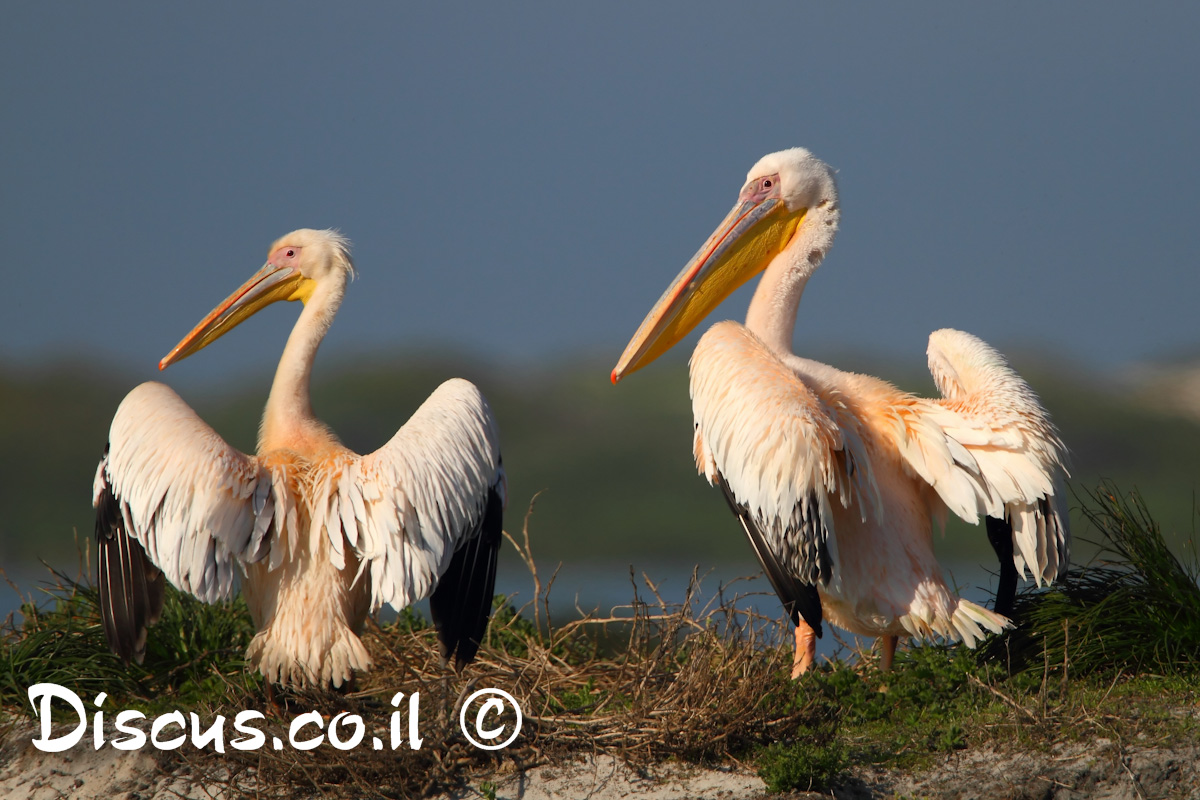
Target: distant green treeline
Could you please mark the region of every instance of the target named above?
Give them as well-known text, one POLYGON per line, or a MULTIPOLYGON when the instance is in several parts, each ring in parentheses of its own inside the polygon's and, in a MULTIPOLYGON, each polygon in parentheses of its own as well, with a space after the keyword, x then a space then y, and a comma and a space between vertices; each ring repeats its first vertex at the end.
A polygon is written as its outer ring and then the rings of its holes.
MULTIPOLYGON (((685 363, 668 359, 613 386, 608 381, 609 364, 592 359, 579 362, 560 361, 544 368, 502 368, 452 356, 396 354, 348 359, 322 355, 317 364, 313 396, 315 410, 353 450, 368 452, 383 444, 442 380, 457 375, 477 382, 490 400, 499 420, 510 495, 505 527, 517 533, 531 497, 541 491, 530 528, 536 555, 547 560, 668 558, 710 565, 722 559, 752 559, 720 496, 696 474, 691 454, 692 424, 685 363)), ((78 362, 34 370, 0 367, 0 563, 9 565, 41 558, 60 563, 74 558, 74 531, 91 536, 91 486, 115 406, 136 381, 118 372, 78 362)), ((1200 479, 1200 425, 1147 409, 1091 374, 1060 364, 1018 359, 1014 364, 1044 400, 1071 451, 1071 481, 1091 489, 1103 478, 1141 491, 1169 536, 1192 533, 1195 492, 1200 479)), ((181 395, 233 445, 251 452, 271 376, 259 374, 241 383, 181 395)), ((843 359, 837 365, 867 371, 925 395, 935 392, 921 364, 875 364, 843 359)), ((942 551, 991 561, 983 532, 952 524, 942 551)))

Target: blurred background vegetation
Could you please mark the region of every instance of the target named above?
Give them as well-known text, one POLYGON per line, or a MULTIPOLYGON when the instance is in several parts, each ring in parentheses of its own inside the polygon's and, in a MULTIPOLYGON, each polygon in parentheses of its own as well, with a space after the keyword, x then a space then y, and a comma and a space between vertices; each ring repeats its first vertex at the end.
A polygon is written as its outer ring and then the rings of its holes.
MULTIPOLYGON (((531 498, 541 491, 529 528, 535 555, 544 562, 662 565, 739 568, 755 572, 754 559, 719 495, 696 474, 691 455, 691 415, 685 362, 676 354, 612 387, 608 380, 611 357, 585 357, 543 366, 498 366, 447 353, 392 352, 339 358, 328 353, 318 360, 313 390, 314 408, 355 451, 368 452, 383 444, 442 380, 455 375, 469 378, 483 389, 498 416, 510 486, 506 528, 517 535, 531 498)), ((91 483, 116 406, 137 380, 119 371, 92 363, 62 361, 36 368, 0 365, 0 563, 10 574, 33 567, 39 558, 68 569, 77 564, 76 540, 92 536, 91 483)), ((1172 544, 1193 536, 1196 483, 1200 475, 1200 425, 1177 405, 1163 402, 1163 392, 1175 393, 1156 371, 1158 383, 1098 375, 1033 352, 1013 352, 1011 360, 1044 400, 1070 449, 1071 484, 1089 490, 1105 478, 1126 489, 1139 488, 1172 544)), ((222 384, 177 386, 184 398, 234 446, 251 453, 272 374, 265 372, 232 377, 222 384)), ((878 363, 852 354, 824 354, 825 359, 841 367, 875 374, 927 396, 936 392, 922 361, 878 363)), ((983 532, 952 521, 940 546, 942 556, 995 568, 983 532)), ((1075 535, 1086 536, 1085 526, 1076 519, 1075 535)))

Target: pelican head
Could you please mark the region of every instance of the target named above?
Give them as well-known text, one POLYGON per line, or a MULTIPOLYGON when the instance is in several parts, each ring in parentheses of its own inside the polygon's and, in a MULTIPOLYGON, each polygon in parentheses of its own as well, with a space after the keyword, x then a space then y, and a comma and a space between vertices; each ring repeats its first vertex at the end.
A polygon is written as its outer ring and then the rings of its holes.
POLYGON ((622 355, 611 376, 613 382, 655 360, 686 335, 731 293, 782 256, 789 265, 810 273, 831 244, 836 222, 836 213, 821 214, 822 222, 814 221, 813 209, 837 210, 837 190, 833 169, 803 148, 794 148, 766 155, 751 168, 735 206, 670 285, 643 322, 622 355))
POLYGON ((308 302, 318 287, 331 286, 339 296, 346 282, 354 273, 349 241, 336 230, 299 229, 275 241, 271 246, 266 264, 211 312, 158 363, 160 370, 202 349, 266 306, 281 300, 308 302))

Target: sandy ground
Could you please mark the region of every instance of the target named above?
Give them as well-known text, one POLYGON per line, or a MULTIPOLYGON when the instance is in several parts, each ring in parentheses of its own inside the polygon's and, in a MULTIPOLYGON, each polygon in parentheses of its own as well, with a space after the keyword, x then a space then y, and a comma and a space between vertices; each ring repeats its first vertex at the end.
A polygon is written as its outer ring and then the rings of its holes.
MULTIPOLYGON (((164 770, 151 750, 121 751, 105 745, 99 752, 92 747, 90 736, 63 753, 44 753, 30 744, 37 731, 32 725, 23 724, 7 732, 0 746, 0 800, 54 800, 65 798, 84 800, 142 800, 164 796, 181 800, 234 800, 228 793, 189 781, 183 771, 164 770)), ((592 799, 609 800, 632 797, 662 800, 689 798, 723 800, 764 797, 766 787, 756 775, 735 769, 701 769, 688 766, 665 765, 646 772, 635 772, 614 757, 602 755, 589 759, 541 766, 520 774, 479 778, 477 782, 440 800, 469 800, 485 796, 479 792, 485 782, 495 787, 495 797, 510 800, 592 799)))
MULTIPOLYGON (((1102 739, 1035 753, 1002 753, 986 748, 955 752, 936 767, 911 776, 862 768, 833 793, 787 795, 782 797, 890 798, 895 797, 1066 800, 1101 798, 1108 800, 1156 800, 1160 798, 1200 798, 1200 742, 1173 743, 1169 746, 1123 745, 1102 739)), ((43 753, 32 746, 33 727, 9 729, 0 745, 0 798, 46 800, 61 798, 132 800, 166 797, 182 800, 234 800, 228 794, 190 782, 181 771, 164 770, 149 750, 123 752, 107 746, 96 752, 86 740, 65 753, 43 753)), ((480 777, 478 781, 438 800, 473 800, 484 796, 485 781, 503 800, 528 800, 645 798, 649 800, 742 800, 768 797, 763 782, 754 774, 737 768, 707 769, 669 763, 644 772, 633 771, 613 756, 600 756, 546 765, 516 775, 480 777)))
MULTIPOLYGON (((672 765, 662 766, 643 773, 634 772, 612 756, 601 755, 593 758, 539 767, 521 774, 493 780, 496 798, 507 800, 556 800, 568 798, 593 798, 597 800, 614 800, 631 797, 653 800, 671 800, 686 798, 721 799, 725 800, 765 797, 766 793, 763 781, 753 774, 731 768, 718 770, 672 765)), ((473 800, 482 797, 477 786, 451 794, 447 800, 473 800)))
MULTIPOLYGON (((163 772, 153 756, 141 751, 121 752, 107 746, 98 752, 89 746, 80 746, 64 753, 43 753, 32 748, 4 748, 0 770, 0 797, 16 800, 55 800, 62 797, 83 800, 141 800, 145 798, 171 797, 180 800, 232 800, 227 793, 197 785, 180 776, 163 772)), ((519 775, 492 778, 496 798, 511 800, 593 799, 606 800, 633 797, 655 800, 696 799, 728 800, 764 797, 764 783, 755 775, 733 770, 705 770, 690 768, 664 767, 639 775, 608 755, 593 759, 540 767, 519 775)), ((470 800, 481 797, 482 782, 446 796, 443 800, 470 800)))
POLYGON ((1106 738, 1066 745, 1057 745, 1048 752, 1004 753, 988 748, 959 751, 935 768, 913 775, 863 772, 853 784, 837 794, 841 798, 912 797, 942 799, 967 797, 1027 800, 1163 800, 1178 798, 1192 800, 1200 799, 1200 742, 1178 743, 1168 747, 1122 746, 1106 738))

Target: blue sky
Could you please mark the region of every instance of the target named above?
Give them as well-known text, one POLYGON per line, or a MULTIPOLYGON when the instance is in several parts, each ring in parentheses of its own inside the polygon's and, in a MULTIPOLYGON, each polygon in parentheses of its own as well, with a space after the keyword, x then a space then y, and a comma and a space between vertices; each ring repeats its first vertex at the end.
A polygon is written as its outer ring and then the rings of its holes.
MULTIPOLYGON (((1194 243, 1200 187, 1200 7, 1193 4, 929 4, 691 3, 504 4, 20 3, 0 11, 0 223, 7 308, 0 316, 0 363, 36 363, 68 354, 95 357, 148 377, 158 359, 206 312, 262 264, 270 241, 295 227, 338 227, 353 239, 359 270, 323 358, 380 348, 446 345, 498 362, 525 363, 587 351, 614 361, 660 292, 733 203, 747 168, 768 151, 801 144, 838 168, 843 208, 842 234, 801 302, 797 352, 846 350, 921 359, 929 331, 950 325, 971 331, 1001 347, 1035 346, 1099 368, 1200 349, 1200 276, 1194 243)), ((185 381, 274 365, 296 310, 280 304, 169 373, 185 381)), ((712 318, 742 317, 748 296, 743 290, 712 318)))

